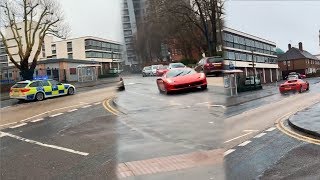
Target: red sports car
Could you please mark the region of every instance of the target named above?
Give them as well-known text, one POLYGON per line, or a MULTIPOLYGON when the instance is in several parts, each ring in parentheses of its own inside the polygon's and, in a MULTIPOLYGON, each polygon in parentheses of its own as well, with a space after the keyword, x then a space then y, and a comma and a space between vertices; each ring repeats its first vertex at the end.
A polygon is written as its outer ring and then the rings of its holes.
POLYGON ((163 74, 164 74, 169 70, 168 67, 169 66, 163 66, 159 67, 156 71, 156 75, 159 76, 163 76, 163 74))
POLYGON ((280 85, 279 89, 280 93, 284 93, 292 91, 296 92, 300 92, 300 93, 304 91, 308 91, 309 89, 309 83, 306 81, 304 81, 300 79, 291 79, 293 80, 289 80, 284 83, 280 85))
POLYGON ((207 89, 207 82, 206 77, 204 73, 198 73, 194 70, 190 68, 175 68, 177 69, 172 69, 170 70, 160 78, 157 79, 157 85, 160 92, 161 93, 168 93, 174 91, 182 90, 185 89, 196 88, 201 87, 203 90, 207 89))

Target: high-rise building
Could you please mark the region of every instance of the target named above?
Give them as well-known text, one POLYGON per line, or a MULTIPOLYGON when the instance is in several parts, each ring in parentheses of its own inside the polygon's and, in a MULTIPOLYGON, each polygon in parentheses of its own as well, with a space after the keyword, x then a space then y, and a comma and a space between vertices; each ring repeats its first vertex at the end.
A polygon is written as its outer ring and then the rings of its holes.
POLYGON ((125 65, 139 64, 139 61, 137 57, 133 47, 133 43, 137 30, 139 23, 142 23, 144 18, 143 18, 146 11, 146 0, 123 0, 123 10, 122 17, 123 33, 125 45, 124 52, 123 60, 125 65))

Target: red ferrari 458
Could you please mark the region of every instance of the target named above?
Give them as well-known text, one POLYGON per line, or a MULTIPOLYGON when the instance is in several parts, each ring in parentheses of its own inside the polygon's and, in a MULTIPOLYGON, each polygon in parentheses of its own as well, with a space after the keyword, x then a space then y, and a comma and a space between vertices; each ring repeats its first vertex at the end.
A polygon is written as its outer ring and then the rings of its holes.
POLYGON ((190 68, 178 68, 176 69, 171 69, 160 78, 157 79, 157 85, 160 92, 161 93, 168 93, 174 91, 182 90, 185 89, 196 88, 200 87, 203 90, 207 88, 207 82, 206 77, 204 73, 198 73, 194 70, 190 68))
POLYGON ((300 79, 292 79, 294 80, 289 80, 284 83, 280 85, 279 89, 280 93, 284 93, 293 91, 296 92, 300 92, 300 93, 304 91, 308 91, 309 89, 309 83, 306 81, 304 81, 300 79))

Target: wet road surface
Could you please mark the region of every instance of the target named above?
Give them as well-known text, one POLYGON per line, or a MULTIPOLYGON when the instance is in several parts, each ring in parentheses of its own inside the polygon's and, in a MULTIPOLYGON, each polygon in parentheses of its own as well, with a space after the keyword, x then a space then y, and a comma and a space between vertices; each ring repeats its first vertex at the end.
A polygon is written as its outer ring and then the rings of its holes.
POLYGON ((32 117, 26 121, 2 127, 0 131, 0 144, 1 174, 0 179, 118 179, 118 176, 125 179, 160 179, 164 178, 185 179, 192 179, 196 177, 207 179, 214 177, 220 179, 224 178, 223 163, 223 147, 222 143, 223 122, 222 117, 224 113, 224 89, 219 86, 209 86, 207 91, 197 91, 179 93, 167 96, 160 94, 157 90, 154 77, 145 78, 133 77, 125 80, 127 85, 126 91, 117 93, 117 101, 126 114, 115 113, 105 99, 112 97, 114 93, 112 88, 103 88, 81 93, 76 95, 50 99, 45 101, 25 104, 1 109, 1 113, 7 112, 4 121, 18 121, 25 118, 32 117), (67 106, 67 108, 46 113, 40 116, 35 116, 39 113, 55 108, 67 106), (17 111, 24 112, 19 114, 13 112, 17 111))

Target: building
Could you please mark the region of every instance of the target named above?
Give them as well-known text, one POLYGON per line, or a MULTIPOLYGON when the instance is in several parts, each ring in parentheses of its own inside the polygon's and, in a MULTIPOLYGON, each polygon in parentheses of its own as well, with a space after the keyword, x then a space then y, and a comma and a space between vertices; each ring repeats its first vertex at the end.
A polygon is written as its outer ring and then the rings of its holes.
POLYGON ((277 62, 276 61, 277 56, 276 53, 276 43, 253 35, 249 34, 233 29, 225 27, 223 30, 223 48, 224 52, 225 64, 227 69, 238 69, 243 70, 243 74, 240 75, 246 77, 254 75, 254 70, 255 68, 256 73, 255 74, 260 77, 262 83, 274 82, 280 79, 279 75, 280 75, 277 62), (252 63, 254 60, 255 67, 254 69, 252 63))
POLYGON ((311 54, 307 51, 303 49, 303 45, 300 41, 298 48, 290 46, 292 44, 288 44, 288 50, 283 54, 278 57, 278 64, 282 73, 283 77, 287 76, 290 72, 297 72, 303 74, 307 74, 316 73, 319 69, 320 71, 320 59, 319 59, 315 56, 311 54))
POLYGON ((143 23, 147 5, 147 0, 123 0, 123 5, 122 22, 124 41, 125 42, 124 49, 124 57, 123 55, 124 64, 128 66, 133 65, 131 64, 135 65, 139 64, 139 60, 137 56, 133 47, 133 44, 135 36, 136 35, 139 24, 143 23))
MULTIPOLYGON (((55 40, 55 38, 51 36, 46 36, 44 40, 38 60, 38 65, 35 71, 36 76, 37 72, 45 69, 39 64, 43 64, 49 60, 55 60, 59 59, 65 62, 63 66, 46 63, 46 68, 53 69, 62 71, 67 74, 69 73, 70 67, 81 62, 84 64, 95 64, 99 65, 98 75, 105 75, 109 73, 111 69, 121 69, 120 64, 122 60, 122 52, 123 48, 121 43, 96 37, 88 36, 62 40, 55 40)), ((13 63, 9 59, 2 41, 0 41, 0 48, 1 78, 4 79, 19 79, 19 70, 15 68, 13 63)), ((9 51, 15 60, 19 63, 20 59, 18 52, 17 44, 13 37, 12 31, 8 28, 4 30, 9 48, 9 51)), ((38 41, 36 39, 31 55, 29 59, 33 59, 34 55, 37 50, 38 41)), ((21 33, 22 47, 26 45, 24 36, 24 33, 21 33)), ((22 23, 18 23, 17 26, 23 29, 22 23)), ((64 80, 68 80, 65 77, 64 80)))

